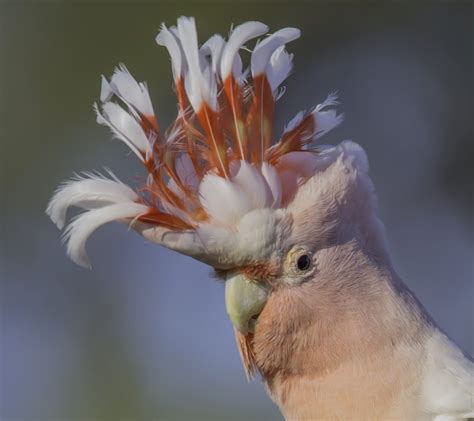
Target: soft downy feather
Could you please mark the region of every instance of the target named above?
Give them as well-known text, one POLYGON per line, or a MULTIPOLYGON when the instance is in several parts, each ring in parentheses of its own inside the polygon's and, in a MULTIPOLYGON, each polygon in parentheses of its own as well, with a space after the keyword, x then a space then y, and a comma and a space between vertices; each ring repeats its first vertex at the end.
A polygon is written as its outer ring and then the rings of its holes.
POLYGON ((253 209, 270 208, 275 199, 265 179, 259 170, 245 161, 238 161, 238 170, 232 178, 232 182, 241 187, 244 192, 251 198, 253 209))
POLYGON ((199 187, 200 200, 204 208, 212 220, 217 224, 221 224, 230 227, 235 226, 241 217, 250 211, 253 207, 252 197, 238 185, 230 180, 220 177, 216 175, 208 174, 204 178, 199 187))

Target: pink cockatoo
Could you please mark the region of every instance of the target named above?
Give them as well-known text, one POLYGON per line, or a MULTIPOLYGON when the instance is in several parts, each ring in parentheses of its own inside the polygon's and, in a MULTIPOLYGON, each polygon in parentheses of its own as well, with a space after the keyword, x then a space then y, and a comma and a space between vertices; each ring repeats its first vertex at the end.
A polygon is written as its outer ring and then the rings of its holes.
POLYGON ((376 214, 376 196, 369 176, 367 155, 360 146, 348 140, 334 147, 313 145, 316 140, 343 121, 333 108, 339 103, 333 94, 314 109, 296 114, 276 141, 273 131, 274 106, 284 91, 281 86, 292 70, 292 58, 284 46, 301 35, 297 28, 285 28, 263 38, 269 28, 261 22, 247 22, 233 28, 227 40, 216 34, 199 47, 194 18, 179 17, 176 27, 162 26, 155 42, 166 47, 170 55, 179 108, 177 118, 164 133, 160 130, 146 84, 137 82, 122 64, 109 80, 102 78, 101 103, 95 106, 98 123, 109 127, 116 138, 126 143, 149 172, 146 183, 134 189, 120 182, 114 175, 85 174, 61 185, 52 199, 46 212, 61 230, 65 225, 67 209, 72 205, 86 210, 63 231, 69 257, 81 266, 89 266, 84 244, 92 232, 104 224, 116 220, 132 227, 149 240, 211 265, 225 282, 226 310, 235 328, 237 342, 247 375, 260 374, 270 395, 288 420, 452 420, 473 417, 473 363, 440 331, 396 274, 389 256, 382 224, 376 214), (244 71, 240 53, 245 43, 260 37, 250 55, 250 67, 244 71))

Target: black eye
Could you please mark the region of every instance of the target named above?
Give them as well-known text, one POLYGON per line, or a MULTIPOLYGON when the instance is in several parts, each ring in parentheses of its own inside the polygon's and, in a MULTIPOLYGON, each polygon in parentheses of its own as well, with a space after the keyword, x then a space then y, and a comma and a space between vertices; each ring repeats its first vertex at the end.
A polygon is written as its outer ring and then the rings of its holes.
POLYGON ((308 270, 311 264, 311 260, 309 255, 305 254, 299 257, 297 261, 297 266, 298 270, 303 271, 304 271, 308 270))

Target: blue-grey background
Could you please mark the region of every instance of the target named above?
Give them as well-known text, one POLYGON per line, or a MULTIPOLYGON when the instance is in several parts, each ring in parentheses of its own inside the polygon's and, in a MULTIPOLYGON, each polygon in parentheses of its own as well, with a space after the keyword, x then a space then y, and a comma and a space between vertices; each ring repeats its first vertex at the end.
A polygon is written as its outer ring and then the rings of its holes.
POLYGON ((121 179, 134 183, 144 171, 121 143, 111 141, 107 129, 96 125, 91 103, 98 99, 101 74, 111 75, 114 66, 123 60, 138 79, 148 81, 161 125, 170 124, 176 111, 167 52, 153 43, 160 23, 173 24, 179 15, 196 15, 201 42, 215 32, 227 33, 231 23, 262 19, 274 30, 287 25, 301 27, 303 36, 288 48, 295 53, 295 70, 278 105, 277 122, 278 129, 298 111, 322 101, 328 92, 339 90, 346 122, 323 140, 331 144, 350 137, 367 149, 396 268, 443 329, 466 351, 473 353, 472 212, 472 2, 454 2, 228 1, 125 2, 97 1, 24 2, 3 0, 0 4, 0 56, 1 232, 0 236, 1 358, 0 420, 249 420, 282 419, 258 380, 247 384, 225 312, 222 286, 210 278, 210 269, 201 264, 153 245, 118 224, 106 226, 92 236, 87 247, 93 263, 93 271, 81 269, 66 258, 59 233, 43 212, 56 185, 76 171, 111 167, 121 179))

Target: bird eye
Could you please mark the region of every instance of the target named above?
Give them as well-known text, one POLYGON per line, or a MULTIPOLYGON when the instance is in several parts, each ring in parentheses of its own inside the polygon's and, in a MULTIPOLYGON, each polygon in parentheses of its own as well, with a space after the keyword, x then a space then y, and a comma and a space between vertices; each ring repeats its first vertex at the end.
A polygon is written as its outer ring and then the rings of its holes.
POLYGON ((296 265, 299 271, 305 271, 309 269, 311 264, 311 260, 309 255, 307 254, 302 254, 297 260, 296 265))
POLYGON ((292 285, 298 285, 308 280, 308 276, 313 272, 314 264, 313 253, 304 246, 294 246, 287 254, 283 267, 286 281, 285 282, 292 285))

